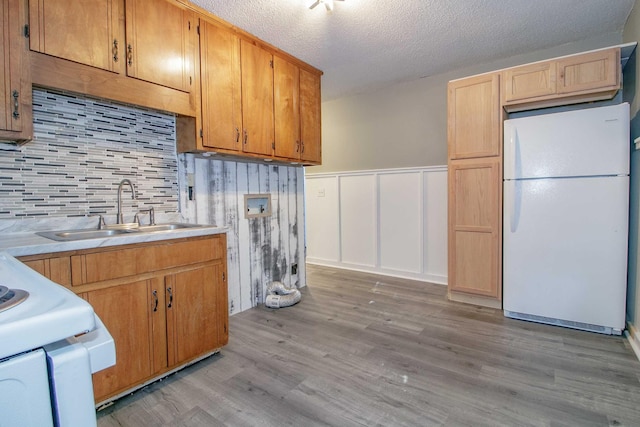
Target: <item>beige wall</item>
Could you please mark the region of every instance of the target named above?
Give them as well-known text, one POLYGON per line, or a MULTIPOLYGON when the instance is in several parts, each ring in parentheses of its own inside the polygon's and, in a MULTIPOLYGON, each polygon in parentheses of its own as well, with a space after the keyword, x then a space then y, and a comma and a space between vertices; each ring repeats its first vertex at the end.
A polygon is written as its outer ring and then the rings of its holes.
POLYGON ((446 164, 447 148, 446 110, 447 84, 449 80, 535 61, 622 43, 621 33, 612 33, 591 39, 524 54, 435 76, 397 84, 375 91, 324 102, 322 106, 323 165, 307 168, 307 173, 329 172, 441 165, 446 164))
MULTIPOLYGON (((631 160, 630 199, 629 250, 629 268, 627 298, 627 319, 637 330, 640 326, 640 297, 639 293, 640 285, 640 261, 638 247, 638 243, 640 239, 639 224, 640 178, 640 152, 632 150, 631 160)), ((631 140, 640 136, 639 89, 636 83, 640 70, 637 59, 638 53, 636 49, 636 58, 631 60, 625 73, 625 99, 631 102, 631 140)), ((640 6, 637 1, 624 27, 623 38, 625 42, 640 41, 640 6)), ((640 337, 635 338, 640 342, 640 337)))

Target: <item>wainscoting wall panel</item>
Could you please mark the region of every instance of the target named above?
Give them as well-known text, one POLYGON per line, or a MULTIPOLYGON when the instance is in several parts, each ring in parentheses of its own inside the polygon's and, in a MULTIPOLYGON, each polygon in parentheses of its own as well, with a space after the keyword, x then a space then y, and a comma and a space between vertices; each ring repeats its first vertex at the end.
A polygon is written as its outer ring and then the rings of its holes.
POLYGON ((400 173, 378 174, 379 184, 379 202, 380 268, 420 274, 422 270, 421 253, 423 221, 423 216, 421 200, 419 196, 422 192, 422 177, 420 172, 411 173, 402 172, 400 173))
POLYGON ((280 281, 287 285, 305 286, 306 276, 305 265, 303 171, 302 167, 249 163, 207 158, 190 154, 179 155, 179 168, 181 187, 188 190, 181 192, 180 199, 182 214, 190 222, 214 224, 230 228, 227 234, 229 301, 230 315, 264 303, 267 285, 272 281, 280 281), (244 194, 271 194, 272 216, 246 219, 244 212, 244 194), (297 272, 293 275, 291 266, 297 264, 297 272), (188 187, 192 184, 192 197, 190 201, 188 187))
POLYGON ((343 263, 358 266, 375 267, 377 258, 376 247, 377 232, 376 227, 376 177, 372 175, 339 176, 341 254, 343 263))
POLYGON ((447 284, 447 171, 445 166, 313 174, 305 175, 307 223, 307 263, 409 278, 443 284, 447 284))
POLYGON ((340 234, 338 184, 338 179, 334 176, 313 176, 313 179, 305 179, 306 209, 306 227, 308 251, 313 252, 314 262, 325 263, 332 263, 341 258, 340 251, 340 234))

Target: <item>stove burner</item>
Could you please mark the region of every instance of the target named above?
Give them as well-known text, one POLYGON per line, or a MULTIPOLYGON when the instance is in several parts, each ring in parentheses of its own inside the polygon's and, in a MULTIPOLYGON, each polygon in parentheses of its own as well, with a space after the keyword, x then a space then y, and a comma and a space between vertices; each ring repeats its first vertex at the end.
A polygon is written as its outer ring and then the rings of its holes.
POLYGON ((19 289, 10 289, 5 286, 0 285, 0 312, 7 310, 19 304, 24 301, 28 297, 29 293, 23 290, 19 289))

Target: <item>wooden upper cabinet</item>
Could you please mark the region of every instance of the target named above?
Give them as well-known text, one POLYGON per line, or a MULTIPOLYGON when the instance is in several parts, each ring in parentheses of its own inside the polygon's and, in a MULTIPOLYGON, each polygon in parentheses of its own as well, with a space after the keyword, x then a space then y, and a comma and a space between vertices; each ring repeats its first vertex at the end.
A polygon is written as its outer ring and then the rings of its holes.
POLYGON ((129 76, 185 92, 190 92, 193 86, 194 56, 194 50, 197 39, 197 19, 195 13, 187 9, 183 6, 171 0, 126 0, 126 52, 127 72, 129 76))
POLYGON ((29 2, 30 42, 31 50, 104 70, 122 74, 148 82, 189 93, 193 90, 195 58, 197 39, 196 14, 175 0, 32 0, 29 2))
POLYGON ((202 114, 202 134, 203 146, 216 149, 224 149, 237 151, 241 149, 242 113, 240 57, 240 39, 229 30, 201 19, 200 24, 200 66, 202 114))
POLYGON ((596 90, 600 90, 608 88, 616 90, 620 88, 620 73, 619 69, 620 61, 620 48, 613 48, 611 49, 565 58, 557 61, 558 73, 558 81, 557 90, 559 94, 596 90))
POLYGON ((21 0, 4 0, 0 6, 0 29, 2 36, 0 43, 0 100, 0 140, 23 142, 30 140, 33 136, 31 74, 27 55, 28 51, 28 41, 24 34, 24 26, 27 22, 26 8, 21 0))
POLYGON ((124 71, 125 57, 125 48, 124 31, 122 25, 122 0, 30 0, 29 4, 30 34, 30 49, 35 51, 106 70, 120 73, 124 71))
POLYGON ((504 91, 503 105, 509 111, 514 111, 609 99, 613 97, 620 87, 620 47, 612 48, 535 63, 507 69, 503 71, 504 91))
POLYGON ((450 159, 474 158, 492 156, 499 156, 501 152, 501 129, 499 83, 499 73, 492 73, 449 82, 448 89, 448 150, 450 159))
POLYGON ((275 147, 275 156, 279 157, 299 159, 301 153, 300 130, 300 71, 297 66, 275 55, 274 60, 274 101, 275 147))
POLYGON ((273 152, 274 136, 274 96, 273 89, 274 85, 273 64, 273 57, 270 52, 243 39, 241 45, 242 106, 243 112, 243 151, 246 152, 271 156, 273 152))
POLYGON ((321 79, 319 74, 315 74, 302 69, 300 71, 300 100, 301 152, 300 157, 302 161, 317 164, 321 164, 321 79))
POLYGON ((551 95, 556 93, 556 62, 546 62, 522 66, 509 69, 504 72, 504 96, 506 101, 510 101, 537 97, 551 95))

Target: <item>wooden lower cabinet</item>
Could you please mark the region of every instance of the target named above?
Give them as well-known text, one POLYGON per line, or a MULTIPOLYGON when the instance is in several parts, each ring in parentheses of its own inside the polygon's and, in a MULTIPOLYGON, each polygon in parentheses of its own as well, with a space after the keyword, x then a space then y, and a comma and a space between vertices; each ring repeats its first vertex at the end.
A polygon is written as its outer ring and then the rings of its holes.
POLYGON ((90 303, 113 337, 116 348, 116 365, 93 375, 95 402, 100 403, 132 390, 173 370, 216 351, 228 343, 228 295, 226 277, 226 235, 219 235, 78 251, 71 253, 24 257, 20 260, 35 270, 57 282, 64 284, 90 303), (64 278, 65 283, 55 279, 64 278))
POLYGON ((190 360, 214 348, 219 348, 227 343, 227 322, 219 318, 220 312, 226 310, 227 293, 223 281, 224 277, 221 264, 211 264, 198 269, 177 273, 165 278, 165 295, 169 300, 166 305, 167 309, 168 365, 172 367, 190 360), (201 286, 200 283, 213 283, 215 286, 201 286), (219 323, 223 326, 219 328, 210 327, 219 323))
POLYGON ((501 187, 501 157, 494 157, 449 162, 449 295, 450 299, 481 304, 501 308, 501 187))
POLYGON ((88 292, 82 295, 92 306, 109 331, 116 345, 116 365, 94 374, 93 379, 95 400, 99 402, 119 391, 127 390, 136 384, 150 378, 154 373, 153 358, 155 351, 162 351, 160 343, 154 343, 152 327, 154 316, 159 316, 159 312, 154 312, 150 302, 151 284, 149 280, 142 280, 88 292))

